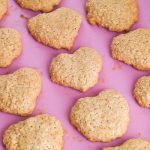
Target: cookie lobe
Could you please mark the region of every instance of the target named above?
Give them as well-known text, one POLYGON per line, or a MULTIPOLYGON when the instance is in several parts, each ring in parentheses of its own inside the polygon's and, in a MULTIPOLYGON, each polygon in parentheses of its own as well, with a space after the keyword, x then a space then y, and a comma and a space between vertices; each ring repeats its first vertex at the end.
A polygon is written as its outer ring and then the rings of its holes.
POLYGON ((87 97, 79 99, 72 108, 71 111, 70 116, 70 120, 73 126, 77 128, 77 130, 85 136, 88 140, 96 142, 102 141, 100 142, 109 142, 113 140, 122 136, 126 132, 129 122, 129 110, 128 105, 126 101, 122 95, 117 92, 113 90, 104 90, 96 96, 94 97, 87 97))

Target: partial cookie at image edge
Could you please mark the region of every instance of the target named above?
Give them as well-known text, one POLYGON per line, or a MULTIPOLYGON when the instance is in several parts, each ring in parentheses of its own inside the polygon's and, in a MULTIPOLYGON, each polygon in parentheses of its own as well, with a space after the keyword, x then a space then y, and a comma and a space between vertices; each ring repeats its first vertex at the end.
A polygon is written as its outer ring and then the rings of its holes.
POLYGON ((3 18, 7 11, 8 4, 8 0, 0 0, 0 20, 3 18))
POLYGON ((1 75, 0 78, 0 111, 3 112, 16 115, 25 116, 32 114, 36 105, 37 99, 40 94, 41 90, 42 83, 40 75, 37 70, 36 70, 32 68, 21 68, 11 73, 5 75, 1 75))
POLYGON ((140 77, 136 82, 134 86, 133 93, 133 95, 137 103, 142 107, 146 108, 150 108, 150 76, 142 76, 144 77, 140 77))
POLYGON ((34 0, 16 0, 16 4, 17 2, 19 6, 20 4, 20 7, 34 11, 41 11, 45 13, 47 13, 53 10, 55 6, 60 5, 58 4, 62 1, 60 0, 48 0, 44 1, 40 0, 41 1, 37 0, 32 1, 34 0))
POLYGON ((111 57, 115 59, 124 62, 124 63, 129 65, 138 70, 142 71, 146 71, 150 70, 150 55, 149 51, 150 43, 150 28, 139 28, 124 34, 121 34, 115 37, 113 37, 112 42, 110 47, 111 49, 111 57))
POLYGON ((107 28, 109 31, 116 32, 128 31, 138 20, 139 16, 138 15, 138 4, 137 0, 127 0, 123 2, 124 1, 119 1, 116 3, 114 3, 109 0, 102 1, 96 0, 87 0, 86 4, 87 20, 88 20, 90 24, 95 25, 101 26, 107 28), (129 13, 126 13, 127 12, 129 13))
POLYGON ((48 114, 43 114, 41 115, 33 116, 23 121, 18 121, 20 122, 10 125, 5 131, 3 137, 3 142, 7 149, 8 150, 24 149, 29 150, 36 150, 40 148, 40 149, 49 150, 51 149, 56 150, 61 150, 63 149, 64 141, 64 133, 63 128, 60 121, 58 120, 54 117, 48 114))
POLYGON ((9 28, 5 27, 6 28, 0 28, 0 47, 1 51, 0 52, 0 68, 4 68, 9 66, 21 55, 22 49, 22 39, 21 35, 19 31, 13 28, 9 28))
POLYGON ((132 138, 134 139, 130 139, 124 142, 122 145, 118 146, 114 147, 116 146, 112 147, 108 147, 101 149, 104 150, 149 150, 150 148, 150 142, 147 141, 141 138, 132 138))

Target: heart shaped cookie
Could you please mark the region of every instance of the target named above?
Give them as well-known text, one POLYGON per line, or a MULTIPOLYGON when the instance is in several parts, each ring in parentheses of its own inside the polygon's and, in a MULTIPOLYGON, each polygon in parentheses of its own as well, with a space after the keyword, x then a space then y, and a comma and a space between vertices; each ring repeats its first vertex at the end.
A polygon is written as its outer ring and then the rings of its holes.
POLYGON ((100 56, 97 51, 91 48, 83 47, 79 49, 73 54, 61 54, 54 58, 53 59, 51 64, 50 65, 50 76, 52 81, 61 85, 74 88, 75 89, 82 91, 85 91, 92 87, 96 84, 98 80, 99 72, 101 71, 102 65, 102 61, 100 56))
POLYGON ((139 70, 150 70, 150 29, 146 28, 140 28, 125 34, 122 34, 116 37, 114 37, 112 42, 111 47, 112 57, 116 59, 124 62, 130 65, 139 70))
POLYGON ((34 109, 38 95, 40 94, 41 88, 41 79, 39 74, 35 69, 27 68, 22 68, 18 70, 11 74, 5 75, 1 75, 0 78, 0 111, 6 112, 8 113, 15 114, 23 116, 26 116, 32 113, 34 109))
POLYGON ((137 22, 138 18, 138 4, 137 0, 87 0, 86 7, 88 21, 92 24, 97 24, 103 27, 105 27, 109 29, 111 31, 121 32, 122 31, 129 30, 134 23, 137 22))
POLYGON ((15 59, 21 54, 22 50, 22 46, 21 37, 20 33, 16 30, 11 28, 0 28, 0 67, 6 67, 10 65, 14 60, 15 59))
POLYGON ((16 0, 17 3, 23 8, 29 9, 35 11, 50 12, 52 9, 53 11, 54 6, 58 5, 59 4, 61 0, 16 0))
POLYGON ((75 39, 77 35, 78 31, 80 27, 81 21, 81 15, 75 11, 71 9, 62 7, 52 12, 48 13, 41 14, 34 17, 30 19, 29 20, 27 25, 29 30, 31 34, 37 41, 41 42, 46 45, 50 47, 52 47, 58 49, 64 48, 65 49, 70 50, 73 45, 75 39))
POLYGON ((0 0, 0 21, 5 14, 7 12, 8 0, 0 0))
POLYGON ((63 148, 63 129, 60 122, 50 115, 44 114, 45 115, 40 115, 33 117, 30 118, 24 121, 20 121, 19 123, 12 125, 5 131, 3 138, 3 142, 5 145, 7 150, 62 150, 63 148))
POLYGON ((150 150, 150 143, 149 142, 144 140, 145 139, 136 138, 134 139, 132 139, 128 140, 121 145, 116 147, 111 147, 105 148, 102 150, 150 150))
POLYGON ((122 95, 117 92, 113 90, 107 90, 103 91, 98 95, 94 97, 87 97, 79 99, 72 108, 71 111, 70 116, 70 120, 73 126, 75 126, 79 132, 80 132, 88 139, 95 142, 98 141, 105 142, 109 142, 115 139, 120 137, 126 132, 129 122, 129 110, 127 102, 122 95))

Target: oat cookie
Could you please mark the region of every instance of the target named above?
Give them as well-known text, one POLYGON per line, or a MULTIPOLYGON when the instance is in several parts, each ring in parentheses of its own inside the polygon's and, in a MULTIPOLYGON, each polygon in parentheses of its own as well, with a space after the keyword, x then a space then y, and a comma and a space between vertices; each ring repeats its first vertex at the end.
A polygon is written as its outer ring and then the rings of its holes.
POLYGON ((35 11, 49 12, 53 10, 54 6, 58 5, 59 4, 61 0, 16 0, 17 3, 23 8, 29 9, 35 11))
POLYGON ((87 16, 89 22, 94 25, 97 24, 103 27, 105 27, 109 29, 111 31, 115 31, 119 32, 127 30, 129 30, 134 23, 138 20, 138 7, 137 0, 87 0, 86 6, 87 16))
POLYGON ((52 81, 58 84, 76 89, 81 91, 85 91, 92 87, 96 84, 98 80, 99 72, 101 71, 102 65, 102 61, 100 56, 97 51, 91 48, 83 47, 82 47, 72 54, 61 54, 57 56, 54 58, 53 59, 50 65, 50 76, 52 81))
POLYGON ((120 35, 114 38, 113 39, 111 47, 112 55, 113 58, 117 59, 126 63, 133 66, 135 68, 141 70, 149 70, 150 68, 150 29, 142 28, 136 30, 129 32, 130 33, 120 35))
POLYGON ((70 50, 72 47, 79 30, 81 22, 81 15, 75 11, 71 9, 62 7, 52 12, 48 13, 41 14, 29 19, 27 26, 28 26, 28 29, 32 36, 38 41, 50 47, 52 47, 58 49, 64 48, 65 49, 70 50))
POLYGON ((7 12, 8 0, 0 0, 0 21, 5 14, 7 12))
POLYGON ((21 68, 14 72, 14 73, 6 75, 1 75, 0 78, 0 111, 6 112, 8 113, 20 115, 22 116, 26 116, 32 113, 34 109, 38 95, 40 94, 41 88, 41 79, 39 74, 35 69, 27 68, 21 68))
POLYGON ((22 46, 21 37, 20 33, 16 30, 11 28, 0 28, 0 67, 6 67, 10 65, 14 60, 15 59, 21 54, 22 50, 22 46))
POLYGON ((12 125, 5 131, 3 138, 3 142, 5 145, 7 150, 62 150, 63 148, 63 129, 60 122, 50 115, 44 114, 45 115, 41 115, 34 117, 32 117, 24 121, 20 121, 19 123, 12 125))
POLYGON ((121 94, 113 90, 104 90, 98 95, 94 97, 87 97, 79 99, 75 104, 71 110, 70 116, 70 120, 73 126, 75 126, 79 132, 81 132, 85 137, 91 141, 98 142, 98 141, 105 142, 109 142, 113 140, 122 136, 126 131, 128 126, 129 120, 129 110, 128 105, 126 101, 121 94))
POLYGON ((150 143, 149 142, 139 138, 134 138, 136 139, 132 139, 128 140, 121 145, 122 146, 112 147, 105 148, 102 150, 150 150, 150 143))
POLYGON ((136 83, 135 86, 133 93, 133 94, 139 105, 146 108, 150 108, 150 76, 144 76, 140 78, 139 78, 136 83))

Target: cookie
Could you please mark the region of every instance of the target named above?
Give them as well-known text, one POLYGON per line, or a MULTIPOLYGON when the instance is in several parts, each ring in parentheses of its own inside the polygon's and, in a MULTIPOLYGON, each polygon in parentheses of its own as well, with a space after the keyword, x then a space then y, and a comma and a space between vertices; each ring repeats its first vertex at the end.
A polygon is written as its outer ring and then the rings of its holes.
POLYGON ((1 20, 7 11, 8 1, 9 0, 0 0, 0 20, 1 20))
POLYGON ((109 29, 110 31, 114 31, 119 32, 129 30, 134 23, 137 22, 138 18, 138 7, 137 0, 87 0, 86 6, 87 16, 89 22, 94 25, 97 24, 103 27, 105 27, 109 29))
POLYGON ((0 78, 0 111, 18 115, 25 116, 29 115, 33 112, 36 102, 37 98, 40 93, 41 89, 41 79, 39 74, 35 69, 27 68, 22 68, 20 69, 19 69, 13 73, 6 75, 1 75, 0 78))
POLYGON ((73 126, 75 126, 79 132, 80 132, 89 140, 95 142, 100 142, 98 141, 105 142, 109 142, 113 140, 122 136, 126 131, 128 126, 129 120, 129 110, 128 105, 126 101, 121 94, 113 90, 104 90, 96 96, 94 97, 87 97, 79 99, 72 108, 71 111, 70 116, 70 120, 73 126))
POLYGON ((63 148, 63 129, 60 122, 50 115, 44 114, 45 115, 41 115, 33 117, 32 117, 24 121, 20 121, 19 123, 12 125, 5 131, 3 138, 3 142, 6 147, 7 150, 62 150, 63 148))
POLYGON ((23 8, 29 9, 35 11, 49 12, 53 10, 54 6, 58 5, 59 4, 61 0, 16 0, 17 3, 23 8))
POLYGON ((146 108, 150 108, 150 76, 144 76, 140 78, 139 78, 136 83, 135 86, 133 93, 134 96, 139 105, 146 108))
POLYGON ((116 37, 114 37, 111 46, 112 56, 113 58, 124 62, 127 64, 131 65, 135 68, 139 70, 149 70, 150 68, 150 49, 149 51, 150 43, 150 29, 142 28, 135 30, 130 32, 126 34, 122 34, 116 37))
POLYGON ((22 46, 21 37, 20 33, 16 30, 11 28, 0 28, 0 67, 8 67, 14 60, 15 59, 21 54, 22 50, 22 46))
POLYGON ((54 58, 53 59, 50 65, 50 76, 52 81, 58 84, 65 86, 70 87, 83 92, 88 90, 88 89, 92 87, 97 83, 98 79, 99 73, 101 70, 102 66, 102 62, 101 57, 96 50, 92 49, 93 48, 82 47, 72 54, 61 54, 57 56, 54 58))
POLYGON ((75 11, 69 8, 66 8, 62 7, 52 12, 48 13, 41 14, 34 17, 28 20, 28 22, 27 26, 29 31, 34 38, 38 41, 50 47, 52 47, 56 49, 60 49, 63 48, 69 50, 72 48, 74 42, 79 30, 81 22, 81 15, 75 11))
POLYGON ((150 150, 150 143, 149 142, 144 140, 140 138, 134 138, 136 139, 132 139, 128 140, 121 145, 122 146, 112 147, 105 148, 102 150, 150 150))

